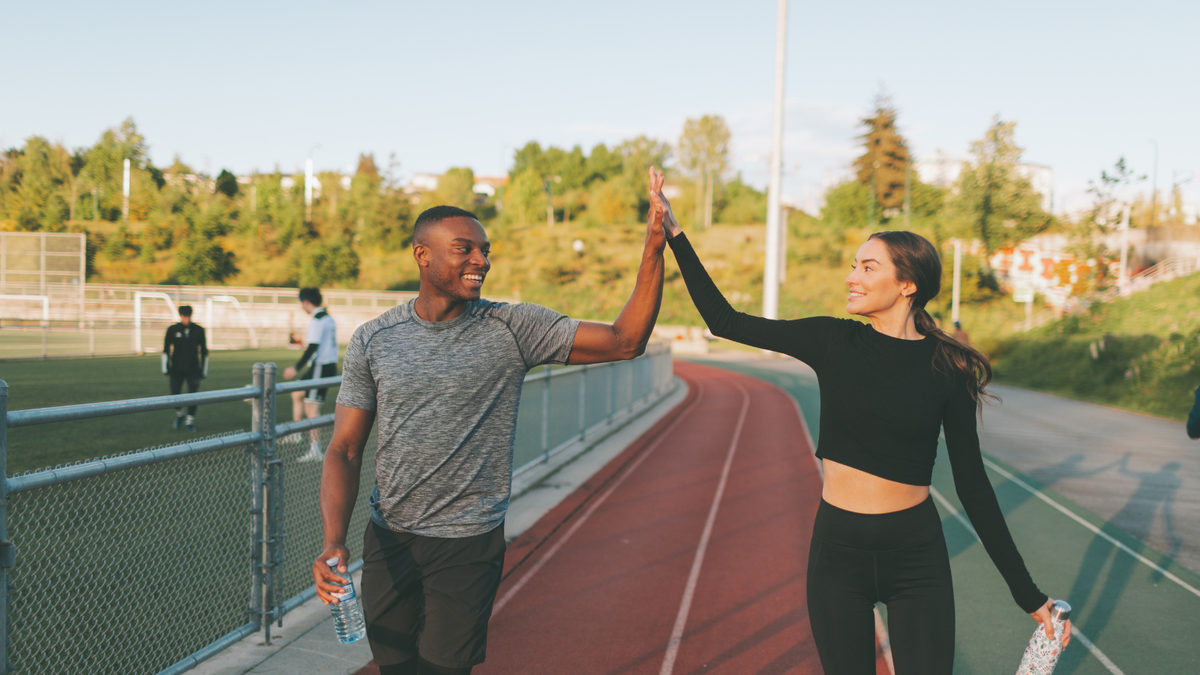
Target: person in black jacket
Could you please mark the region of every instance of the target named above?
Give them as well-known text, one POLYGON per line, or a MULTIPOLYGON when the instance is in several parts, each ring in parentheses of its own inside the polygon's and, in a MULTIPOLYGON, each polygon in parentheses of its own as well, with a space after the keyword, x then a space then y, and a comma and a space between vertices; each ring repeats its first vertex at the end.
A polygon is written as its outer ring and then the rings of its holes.
MULTIPOLYGON (((193 311, 190 305, 181 305, 178 310, 180 321, 167 329, 165 336, 161 359, 162 373, 169 377, 169 388, 172 395, 180 394, 185 381, 190 394, 199 390, 200 380, 207 376, 208 364, 208 351, 204 329, 191 321, 193 311)), ((194 405, 188 407, 186 417, 182 406, 176 409, 176 415, 173 424, 174 429, 184 428, 188 431, 195 431, 195 417, 198 407, 194 405)))

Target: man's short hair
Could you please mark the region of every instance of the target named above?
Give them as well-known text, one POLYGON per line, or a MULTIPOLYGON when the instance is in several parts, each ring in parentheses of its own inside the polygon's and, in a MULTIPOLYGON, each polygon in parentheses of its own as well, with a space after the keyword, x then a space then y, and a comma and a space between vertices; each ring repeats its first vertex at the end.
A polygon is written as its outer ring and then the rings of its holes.
POLYGON ((193 313, 193 308, 189 305, 181 305, 178 309, 178 314, 181 316, 186 316, 190 317, 193 313))
POLYGON ((413 243, 424 243, 424 234, 427 228, 442 220, 459 217, 465 217, 479 221, 478 217, 473 213, 458 207, 446 205, 438 205, 425 210, 416 219, 413 231, 413 243))
POLYGON ((299 301, 307 301, 317 307, 321 307, 323 298, 318 288, 314 287, 305 287, 300 289, 299 294, 299 301))

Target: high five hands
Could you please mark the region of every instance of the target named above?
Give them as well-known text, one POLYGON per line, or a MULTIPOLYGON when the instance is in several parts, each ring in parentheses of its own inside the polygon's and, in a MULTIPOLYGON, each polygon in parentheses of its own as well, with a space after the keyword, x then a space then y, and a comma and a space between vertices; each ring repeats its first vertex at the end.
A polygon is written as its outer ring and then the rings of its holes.
POLYGON ((660 228, 667 238, 671 238, 680 233, 681 229, 673 214, 669 202, 662 191, 664 180, 663 174, 651 166, 649 170, 650 174, 650 206, 648 220, 648 227, 660 228))

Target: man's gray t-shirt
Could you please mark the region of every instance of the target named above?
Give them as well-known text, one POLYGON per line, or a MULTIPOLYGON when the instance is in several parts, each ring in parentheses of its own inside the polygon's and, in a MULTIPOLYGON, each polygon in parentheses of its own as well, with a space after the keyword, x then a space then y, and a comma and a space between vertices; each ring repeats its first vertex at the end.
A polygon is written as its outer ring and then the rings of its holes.
POLYGON ((377 412, 376 486, 371 497, 371 517, 379 526, 431 537, 460 538, 489 532, 503 521, 509 504, 517 411, 523 380, 529 368, 548 363, 565 363, 571 352, 578 321, 538 305, 472 301, 460 316, 444 322, 423 321, 414 310, 415 300, 393 308, 357 329, 347 347, 337 404, 377 412))

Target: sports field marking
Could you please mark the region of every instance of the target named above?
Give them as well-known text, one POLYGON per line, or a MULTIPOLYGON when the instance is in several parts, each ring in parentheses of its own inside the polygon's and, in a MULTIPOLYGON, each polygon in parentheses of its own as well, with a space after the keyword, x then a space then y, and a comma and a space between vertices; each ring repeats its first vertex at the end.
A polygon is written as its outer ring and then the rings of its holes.
POLYGON ((1192 586, 1132 549, 1047 496, 1035 488, 988 459, 984 458, 985 465, 1031 493, 1054 508, 1094 533, 1102 537, 1118 548, 1190 592, 1200 598, 1200 590, 1192 586))
MULTIPOLYGON (((1110 660, 1078 627, 1073 624, 1071 633, 1072 639, 1078 640, 1113 675, 1124 675, 1123 671, 1110 660)), ((930 492, 946 510, 954 516, 974 538, 978 540, 977 533, 969 521, 935 488, 930 485, 930 492)), ((1025 485, 1026 489, 1034 490, 1030 487, 1025 485)), ((996 467, 985 459, 990 466, 996 467)), ((1012 476, 1008 475, 1011 480, 1015 480, 1012 476)))
POLYGON ((660 446, 663 441, 670 437, 670 433, 700 401, 703 388, 699 385, 688 385, 696 387, 696 397, 675 418, 649 447, 635 460, 627 468, 589 507, 549 550, 495 603, 492 613, 493 617, 501 611, 524 586, 562 547, 599 507, 634 470, 660 446))
POLYGON ((749 409, 750 395, 741 385, 735 385, 743 397, 741 412, 733 432, 722 471, 698 545, 671 636, 669 640, 659 675, 670 675, 676 660, 704 558, 719 507, 725 488, 742 429, 749 409))

